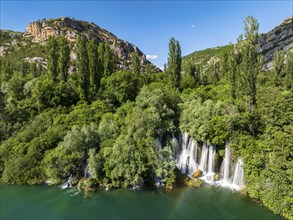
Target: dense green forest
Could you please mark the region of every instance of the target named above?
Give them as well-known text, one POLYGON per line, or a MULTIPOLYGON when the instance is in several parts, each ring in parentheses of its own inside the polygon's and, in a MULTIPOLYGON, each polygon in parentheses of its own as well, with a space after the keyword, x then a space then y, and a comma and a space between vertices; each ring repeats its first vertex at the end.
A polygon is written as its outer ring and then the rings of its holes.
POLYGON ((282 215, 289 219, 293 219, 293 190, 292 186, 293 172, 292 152, 293 142, 293 95, 292 91, 293 63, 293 53, 280 51, 275 52, 272 70, 262 72, 262 57, 257 54, 258 40, 258 22, 250 16, 245 21, 244 36, 240 36, 236 44, 226 46, 220 55, 221 59, 215 61, 207 68, 189 61, 182 62, 180 43, 173 38, 169 41, 169 58, 163 73, 151 73, 149 68, 141 69, 137 54, 131 53, 131 70, 119 70, 116 66, 116 58, 107 43, 96 44, 93 40, 88 41, 80 35, 76 43, 76 61, 70 61, 70 50, 74 45, 62 37, 49 39, 45 45, 31 43, 11 51, 0 58, 1 69, 0 82, 0 176, 2 182, 16 184, 61 184, 71 176, 73 184, 85 189, 97 186, 120 188, 131 188, 147 181, 153 184, 159 176, 166 188, 172 189, 178 181, 178 174, 173 154, 174 148, 172 140, 173 135, 178 136, 186 130, 199 143, 205 142, 213 143, 220 151, 224 149, 226 141, 230 143, 233 155, 243 158, 245 166, 245 188, 242 192, 260 201, 275 213, 282 215), (46 57, 47 65, 25 62, 24 57, 46 57), (171 147, 163 146, 162 150, 157 150, 156 143, 157 138, 171 143, 171 147), (69 73, 70 65, 77 66, 77 72, 69 73))

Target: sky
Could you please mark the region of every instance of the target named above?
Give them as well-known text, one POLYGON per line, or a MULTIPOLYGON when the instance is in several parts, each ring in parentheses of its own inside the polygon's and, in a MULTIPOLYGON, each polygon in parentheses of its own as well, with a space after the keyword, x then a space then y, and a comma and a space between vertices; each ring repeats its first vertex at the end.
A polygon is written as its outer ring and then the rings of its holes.
POLYGON ((243 33, 244 21, 247 16, 253 16, 259 21, 259 33, 265 33, 277 26, 286 18, 293 15, 293 0, 284 0, 250 1, 246 0, 208 1, 191 0, 187 1, 165 0, 158 1, 152 0, 113 1, 89 0, 79 1, 81 0, 48 0, 36 1, 22 0, 18 1, 10 0, 0 0, 0 29, 7 29, 17 31, 24 31, 28 23, 41 19, 56 18, 66 16, 80 20, 92 22, 105 29, 111 32, 118 37, 136 45, 140 50, 146 54, 148 59, 157 66, 162 67, 167 61, 169 39, 173 37, 178 40, 181 46, 183 56, 196 51, 218 46, 226 45, 235 42, 238 36, 243 33))

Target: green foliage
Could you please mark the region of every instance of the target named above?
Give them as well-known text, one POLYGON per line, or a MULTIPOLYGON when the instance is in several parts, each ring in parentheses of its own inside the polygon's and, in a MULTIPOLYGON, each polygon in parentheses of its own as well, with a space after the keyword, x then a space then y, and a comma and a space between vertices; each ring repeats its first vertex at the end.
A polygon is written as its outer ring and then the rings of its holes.
POLYGON ((118 71, 107 77, 102 78, 101 83, 101 90, 103 98, 110 101, 112 103, 116 105, 122 104, 128 100, 134 100, 138 92, 139 88, 139 76, 133 74, 132 72, 128 71, 118 71))
POLYGON ((59 52, 58 50, 58 65, 57 69, 58 73, 58 79, 62 81, 67 81, 68 76, 68 72, 70 61, 70 48, 67 40, 63 37, 59 37, 57 40, 59 52))
POLYGON ((228 108, 221 101, 217 101, 216 103, 211 100, 207 100, 203 102, 200 98, 196 99, 191 99, 185 101, 181 106, 182 112, 180 120, 180 128, 182 131, 186 131, 195 138, 195 140, 201 141, 203 142, 207 141, 220 146, 224 144, 228 137, 228 130, 226 126, 225 108, 228 108), (190 117, 191 114, 195 117, 190 117))
POLYGON ((116 62, 115 57, 111 50, 110 46, 108 43, 100 42, 98 48, 99 59, 102 64, 102 68, 100 68, 103 72, 103 76, 106 77, 110 76, 113 72, 114 73, 116 68, 115 67, 116 62))
POLYGON ((59 105, 71 106, 71 105, 76 103, 78 99, 78 96, 76 92, 72 86, 68 83, 67 82, 61 81, 57 84, 53 82, 53 80, 43 77, 37 81, 33 90, 32 91, 32 98, 37 101, 38 109, 40 112, 44 109, 52 107, 56 107, 59 105))
POLYGON ((48 74, 54 82, 55 81, 56 81, 58 74, 58 69, 57 71, 58 65, 58 44, 56 38, 50 38, 47 43, 47 68, 48 74))
POLYGON ((84 125, 82 128, 75 126, 72 127, 71 131, 67 132, 66 136, 65 136, 63 141, 59 143, 59 146, 48 152, 44 158, 44 164, 46 176, 54 183, 58 182, 63 181, 71 175, 81 177, 85 168, 88 155, 88 150, 91 148, 98 148, 98 138, 95 125, 91 124, 87 126, 84 125))
POLYGON ((178 88, 180 84, 181 74, 181 58, 182 60, 181 53, 181 48, 179 42, 177 41, 172 37, 170 40, 169 45, 169 54, 167 66, 167 73, 169 73, 171 75, 172 85, 178 88))
POLYGON ((131 55, 131 68, 132 72, 134 75, 138 75, 140 72, 140 63, 138 54, 136 52, 132 52, 131 55))
POLYGON ((98 154, 96 153, 96 149, 94 148, 90 148, 88 154, 89 154, 87 162, 88 172, 92 178, 96 179, 97 180, 102 181, 102 179, 105 175, 104 171, 103 170, 103 166, 104 162, 102 157, 98 154))
POLYGON ((89 70, 89 63, 86 45, 86 40, 84 39, 85 38, 80 36, 77 38, 76 47, 77 60, 78 76, 78 89, 79 95, 81 100, 85 100, 88 101, 89 99, 89 87, 90 83, 89 70))
POLYGON ((92 95, 96 94, 100 85, 100 83, 102 72, 99 72, 99 66, 101 65, 99 61, 98 47, 94 40, 90 40, 87 45, 87 50, 89 61, 89 66, 90 84, 90 91, 92 95))

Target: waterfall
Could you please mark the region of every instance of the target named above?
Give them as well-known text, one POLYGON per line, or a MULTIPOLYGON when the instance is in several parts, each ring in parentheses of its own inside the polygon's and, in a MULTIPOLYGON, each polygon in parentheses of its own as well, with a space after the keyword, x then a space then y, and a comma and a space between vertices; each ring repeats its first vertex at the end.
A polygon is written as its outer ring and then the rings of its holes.
POLYGON ((188 133, 186 132, 184 132, 182 136, 182 150, 187 149, 188 139, 188 133))
POLYGON ((203 144, 200 157, 199 164, 197 162, 197 156, 198 146, 196 141, 189 137, 187 132, 183 132, 180 143, 173 134, 174 149, 174 153, 176 160, 176 165, 179 170, 184 174, 191 176, 199 169, 202 171, 203 175, 201 178, 210 184, 215 184, 235 190, 241 190, 244 186, 244 166, 243 162, 239 157, 234 166, 232 166, 231 155, 230 149, 228 144, 226 145, 224 158, 220 170, 220 180, 215 180, 215 175, 217 170, 215 161, 216 157, 216 146, 212 145, 209 146, 205 143, 203 144))
POLYGON ((236 165, 234 171, 233 179, 232 184, 232 188, 236 189, 240 189, 242 188, 244 184, 243 183, 244 173, 243 162, 239 157, 238 160, 236 163, 236 165))
POLYGON ((72 180, 72 176, 71 174, 66 182, 64 182, 61 186, 60 184, 60 188, 64 189, 69 188, 72 180))
POLYGON ((210 174, 214 173, 214 168, 215 152, 215 147, 211 145, 209 148, 209 152, 208 163, 208 174, 210 174))
POLYGON ((191 175, 196 171, 198 166, 197 165, 196 161, 197 153, 197 143, 193 143, 195 142, 191 138, 189 142, 191 143, 188 146, 187 152, 188 152, 189 157, 187 173, 189 175, 191 175))
POLYGON ((180 154, 178 155, 176 164, 178 169, 180 169, 181 173, 188 174, 186 175, 191 175, 196 171, 198 166, 197 165, 196 161, 197 153, 197 143, 194 142, 192 138, 191 137, 188 141, 188 134, 185 132, 182 136, 182 150, 180 154))
POLYGON ((84 178, 90 178, 91 176, 91 174, 90 174, 87 166, 85 166, 84 169, 84 178))
POLYGON ((202 147, 201 157, 200 160, 199 169, 204 173, 206 173, 206 168, 207 160, 208 150, 207 145, 205 142, 202 147))
POLYGON ((225 151, 225 155, 222 166, 222 174, 221 172, 222 180, 223 184, 229 184, 230 182, 229 174, 230 172, 230 150, 228 146, 226 146, 225 151))
POLYGON ((162 150, 162 146, 161 141, 159 138, 156 138, 156 146, 158 151, 162 150))
POLYGON ((174 135, 175 134, 172 134, 173 136, 174 152, 175 159, 179 159, 178 158, 180 154, 180 147, 179 143, 177 139, 174 135))
POLYGON ((204 177, 205 180, 211 182, 215 181, 214 180, 215 168, 214 164, 216 153, 215 146, 211 145, 210 146, 208 152, 208 170, 205 176, 204 177))

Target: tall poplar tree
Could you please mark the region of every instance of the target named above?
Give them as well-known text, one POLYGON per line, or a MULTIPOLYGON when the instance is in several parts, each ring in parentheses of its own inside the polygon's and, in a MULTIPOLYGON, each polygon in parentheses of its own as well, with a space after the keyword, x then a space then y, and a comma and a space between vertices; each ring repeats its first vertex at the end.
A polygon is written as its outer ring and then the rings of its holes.
POLYGON ((56 81, 58 73, 57 67, 58 61, 58 44, 56 38, 53 38, 53 37, 48 40, 46 50, 47 48, 47 71, 50 78, 54 81, 56 81))
POLYGON ((109 44, 107 43, 105 43, 104 46, 103 64, 104 68, 104 76, 109 76, 114 72, 115 68, 115 61, 114 56, 112 52, 109 44))
POLYGON ((131 55, 131 70, 134 75, 138 75, 140 72, 140 66, 139 57, 137 53, 136 52, 132 52, 131 55))
POLYGON ((238 46, 237 44, 230 48, 228 60, 229 72, 229 79, 231 86, 231 96, 234 104, 235 98, 236 100, 237 82, 237 75, 239 75, 239 67, 242 59, 240 51, 238 46))
POLYGON ((63 81, 67 81, 68 75, 68 70, 70 62, 70 49, 68 43, 68 41, 63 37, 59 37, 57 41, 58 45, 58 64, 57 68, 58 74, 58 79, 63 81))
POLYGON ((181 48, 179 42, 177 41, 172 37, 170 40, 169 45, 169 55, 167 65, 167 74, 168 72, 171 76, 171 80, 173 85, 178 88, 180 84, 181 74, 181 58, 182 60, 181 53, 181 48))
POLYGON ((88 101, 89 99, 89 80, 90 82, 89 75, 89 63, 86 45, 86 41, 83 36, 78 36, 76 44, 77 65, 78 71, 78 88, 80 99, 88 101))
POLYGON ((259 25, 256 19, 249 15, 244 22, 245 25, 244 30, 244 35, 245 39, 241 46, 242 60, 241 64, 240 81, 242 87, 241 89, 244 95, 248 95, 250 98, 250 104, 252 108, 256 103, 256 83, 258 74, 260 70, 261 62, 258 55, 258 37, 259 37, 258 33, 259 25))
POLYGON ((95 94, 97 92, 100 82, 100 77, 99 66, 98 47, 94 40, 90 40, 87 45, 87 49, 89 65, 89 73, 90 85, 90 89, 91 93, 95 94))
POLYGON ((98 46, 98 71, 101 75, 101 79, 104 75, 104 58, 105 48, 105 44, 104 42, 100 42, 98 46))

